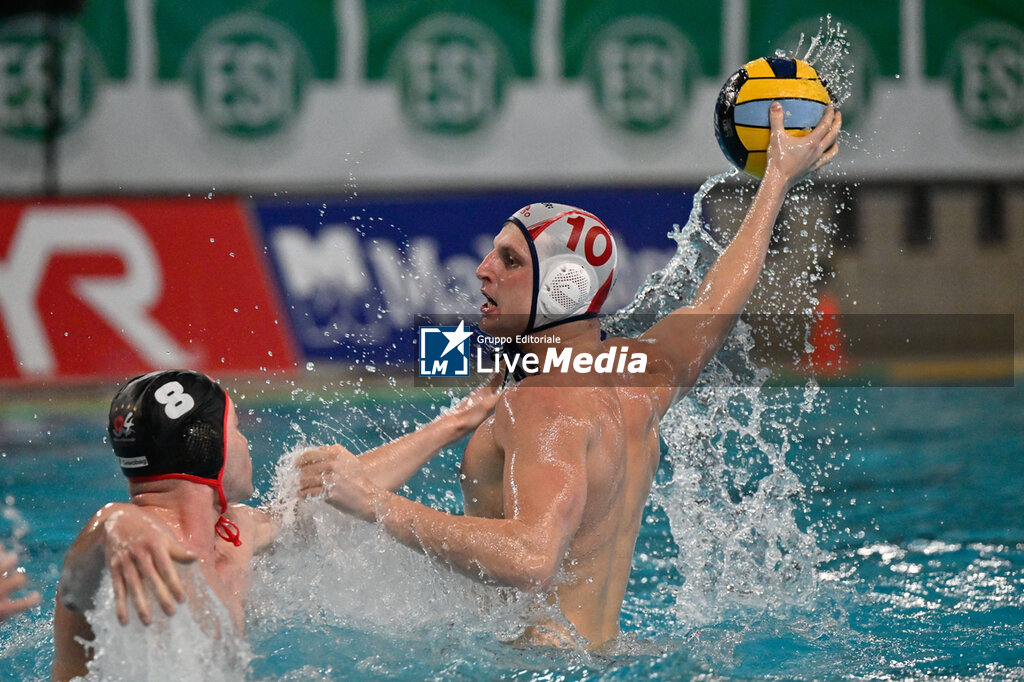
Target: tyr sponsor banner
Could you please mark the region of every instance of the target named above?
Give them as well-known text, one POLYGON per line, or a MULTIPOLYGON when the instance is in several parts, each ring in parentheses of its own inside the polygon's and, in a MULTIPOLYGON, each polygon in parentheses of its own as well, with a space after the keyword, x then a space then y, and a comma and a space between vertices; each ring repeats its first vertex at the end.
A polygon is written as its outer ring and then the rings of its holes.
POLYGON ((693 193, 679 189, 644 190, 570 190, 322 200, 269 200, 256 203, 256 211, 299 343, 308 358, 406 363, 416 362, 416 317, 427 314, 465 316, 476 313, 483 301, 475 271, 507 217, 529 203, 552 200, 579 206, 598 215, 614 233, 618 250, 617 282, 604 307, 612 311, 631 300, 642 280, 665 265, 677 247, 666 235, 675 224, 684 223, 692 207, 693 193))
POLYGON ((122 377, 158 368, 185 367, 211 372, 293 368, 295 360, 285 320, 271 291, 262 258, 254 246, 241 204, 233 200, 140 199, 124 200, 0 201, 0 361, 0 378, 31 379, 86 377, 122 377))

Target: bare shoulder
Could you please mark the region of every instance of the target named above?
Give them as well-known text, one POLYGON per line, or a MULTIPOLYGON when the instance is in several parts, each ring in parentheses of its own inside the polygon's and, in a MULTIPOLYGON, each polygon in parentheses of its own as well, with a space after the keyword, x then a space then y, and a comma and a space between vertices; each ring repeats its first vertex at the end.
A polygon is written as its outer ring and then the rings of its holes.
POLYGON ((69 550, 65 561, 73 561, 90 548, 103 542, 105 535, 105 530, 109 527, 108 522, 115 521, 125 515, 132 518, 154 517, 147 511, 131 503, 110 502, 106 504, 90 516, 83 526, 69 550))
POLYGON ((148 514, 148 512, 140 507, 129 502, 109 502, 98 509, 89 519, 85 525, 87 528, 104 523, 113 516, 127 511, 129 513, 148 514))
POLYGON ((596 427, 595 413, 604 410, 603 403, 607 398, 606 389, 589 386, 565 386, 550 382, 546 376, 529 377, 504 392, 494 413, 494 437, 498 443, 507 445, 510 438, 514 439, 516 445, 524 445, 523 439, 528 439, 536 444, 555 438, 562 440, 575 438, 583 442, 596 427))
POLYGON ((644 383, 651 385, 664 385, 672 373, 672 343, 678 344, 678 340, 666 340, 651 336, 649 330, 638 338, 620 337, 610 337, 604 341, 605 346, 614 346, 621 349, 621 354, 633 359, 639 355, 643 356, 644 374, 651 379, 644 383))
POLYGON ((700 369, 696 366, 687 364, 682 373, 677 359, 682 341, 675 339, 661 339, 650 335, 650 330, 638 338, 614 337, 606 340, 605 345, 621 346, 632 358, 639 354, 644 356, 644 369, 642 373, 621 375, 620 387, 628 389, 631 399, 642 397, 650 401, 651 408, 659 419, 677 398, 688 391, 700 369))
POLYGON ((496 420, 507 419, 514 419, 519 415, 531 417, 544 421, 552 419, 567 418, 586 413, 586 401, 591 401, 599 390, 592 386, 567 386, 558 384, 558 378, 545 375, 539 375, 534 377, 529 377, 504 392, 495 411, 496 420))
POLYGON ((268 513, 264 509, 253 507, 247 504, 241 503, 232 503, 228 505, 227 516, 236 523, 243 522, 245 523, 256 522, 259 518, 268 513))

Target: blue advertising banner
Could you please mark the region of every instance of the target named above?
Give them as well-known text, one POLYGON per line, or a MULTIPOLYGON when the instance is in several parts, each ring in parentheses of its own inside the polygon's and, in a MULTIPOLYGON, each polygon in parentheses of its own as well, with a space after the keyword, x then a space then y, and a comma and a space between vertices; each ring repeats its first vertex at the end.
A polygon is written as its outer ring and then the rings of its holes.
POLYGON ((482 194, 357 198, 256 200, 255 213, 299 343, 307 359, 406 364, 416 360, 416 327, 425 317, 456 316, 472 324, 483 301, 475 271, 507 216, 526 204, 542 200, 578 205, 598 215, 612 229, 619 247, 618 281, 604 308, 607 313, 629 302, 646 276, 664 266, 675 251, 675 243, 666 237, 673 225, 685 223, 692 207, 693 190, 674 189, 578 190, 552 192, 498 192, 482 194))

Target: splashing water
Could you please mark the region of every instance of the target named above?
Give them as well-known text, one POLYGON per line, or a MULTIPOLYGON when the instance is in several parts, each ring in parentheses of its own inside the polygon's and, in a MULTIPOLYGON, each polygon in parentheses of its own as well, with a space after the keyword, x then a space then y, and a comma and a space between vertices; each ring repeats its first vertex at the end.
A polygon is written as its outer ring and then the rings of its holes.
MULTIPOLYGON (((652 502, 665 512, 676 551, 671 560, 682 581, 666 589, 660 604, 639 605, 636 618, 678 623, 694 656, 720 665, 732 660, 749 622, 767 618, 800 623, 792 630, 807 639, 842 632, 841 617, 817 567, 831 557, 818 547, 814 531, 797 523, 807 488, 788 461, 805 416, 822 408, 823 395, 814 381, 794 390, 764 391, 771 373, 750 359, 755 342, 751 327, 741 319, 688 396, 667 414, 661 429, 671 473, 653 492, 652 502)), ((284 529, 273 554, 257 562, 248 618, 261 624, 249 634, 257 651, 271 645, 281 632, 298 631, 313 641, 301 661, 323 672, 331 663, 317 656, 315 642, 334 652, 338 638, 353 642, 353 659, 362 670, 394 673, 401 659, 381 659, 379 638, 398 641, 410 651, 444 651, 453 669, 469 658, 489 656, 496 670, 508 670, 510 652, 494 643, 514 639, 539 613, 559 618, 559 611, 515 591, 485 586, 400 545, 372 525, 350 521, 317 500, 279 506, 284 529)), ((754 188, 729 184, 735 173, 709 178, 696 194, 689 221, 669 235, 679 246, 666 267, 648 277, 630 304, 603 322, 610 334, 633 336, 644 330, 652 316, 660 316, 691 302, 704 275, 723 250, 722 225, 739 225, 754 188), (714 220, 704 214, 709 206, 718 212, 714 220)), ((822 34, 812 39, 804 54, 835 87, 842 87, 850 73, 841 67, 845 46, 842 31, 828 19, 822 34)), ((345 426, 305 418, 295 431, 304 441, 279 462, 270 499, 294 500, 296 484, 290 463, 307 442, 309 427, 325 442, 334 442, 345 426)), ((807 182, 793 189, 789 202, 791 219, 812 230, 818 263, 831 257, 830 226, 802 208, 812 196, 807 182)), ((458 512, 456 499, 432 500, 432 506, 458 512)), ((813 294, 805 293, 797 309, 813 309, 813 294)), ((626 635, 625 651, 635 653, 643 646, 626 635)), ((583 665, 592 662, 585 652, 574 652, 583 665)), ((832 94, 839 103, 845 98, 842 88, 832 94)), ((664 634, 640 629, 640 636, 664 634)), ((477 660, 475 674, 488 667, 477 660)), ((762 277, 774 278, 770 265, 762 277)))
MULTIPOLYGON (((820 439, 813 464, 796 461, 816 411, 823 415, 827 395, 813 383, 789 390, 768 388, 768 372, 751 359, 756 337, 742 319, 688 396, 668 414, 662 426, 667 464, 658 476, 651 514, 667 519, 634 557, 634 576, 675 576, 647 590, 632 584, 624 606, 625 644, 615 652, 630 659, 608 674, 608 660, 586 654, 518 650, 495 642, 513 639, 534 612, 550 606, 530 603, 513 591, 483 586, 391 541, 372 525, 352 522, 318 501, 279 506, 285 528, 272 554, 257 559, 247 614, 248 636, 255 658, 240 637, 212 638, 202 627, 203 616, 182 609, 165 630, 116 624, 108 584, 91 621, 101 644, 91 678, 143 679, 132 663, 143 649, 150 668, 174 672, 174 679, 320 680, 325 679, 706 679, 714 677, 832 679, 842 675, 870 678, 1020 679, 1021 544, 1014 503, 994 506, 997 518, 936 519, 932 528, 925 510, 913 510, 901 485, 919 485, 916 495, 953 495, 960 489, 940 487, 952 475, 945 460, 918 476, 891 477, 893 467, 913 468, 926 459, 908 457, 908 451, 959 434, 956 446, 978 455, 964 458, 964 472, 973 472, 979 461, 1006 460, 979 497, 979 509, 1020 490, 1003 484, 1020 470, 1013 449, 991 445, 979 428, 985 415, 967 412, 957 428, 933 434, 935 404, 915 413, 916 395, 887 414, 889 436, 872 469, 886 488, 881 495, 868 485, 869 502, 895 505, 909 518, 840 554, 838 563, 819 547, 834 521, 810 527, 800 520, 808 496, 822 487, 842 444, 820 439), (906 432, 907 415, 914 416, 929 439, 906 432), (864 608, 846 608, 854 589, 865 591, 864 608), (987 543, 968 543, 980 529, 992 536, 987 543), (699 663, 679 663, 680 652, 699 663)), ((731 186, 724 176, 710 179, 699 191, 688 223, 672 232, 679 249, 667 268, 650 276, 632 303, 605 323, 612 334, 640 332, 637 316, 664 313, 688 302, 725 241, 708 209, 715 204, 738 222, 751 185, 731 186)), ((299 437, 356 444, 410 428, 426 411, 399 391, 391 404, 374 405, 361 384, 341 403, 329 401, 330 388, 294 395, 286 417, 299 437)), ((0 672, 10 663, 14 679, 43 679, 52 642, 46 614, 31 621, 8 621, 0 652, 0 672)), ((838 103, 847 99, 839 27, 828 17, 819 33, 796 48, 828 80, 838 103)), ((291 499, 290 454, 281 459, 268 499, 291 499)), ((788 223, 801 218, 810 189, 804 185, 791 193, 788 223)), ((1006 443, 1020 443, 1020 410, 1005 417, 1006 443)), ((9 499, 3 515, 20 538, 28 527, 9 499)), ((453 492, 426 501, 450 512, 459 507, 453 492)), ((958 411, 974 396, 961 394, 937 405, 958 411)), ((444 473, 431 475, 453 479, 452 455, 441 453, 444 473)), ((860 502, 862 528, 877 523, 860 502)), ((814 233, 824 260, 832 249, 814 233)), ((937 508, 951 510, 968 502, 966 498, 937 508)), ((777 277, 770 263, 762 279, 777 277)))
POLYGON ((845 127, 840 138, 842 147, 850 151, 864 151, 870 148, 865 139, 854 130, 863 124, 871 96, 869 92, 870 82, 876 77, 878 68, 868 50, 866 39, 854 29, 852 32, 829 14, 819 19, 816 33, 801 32, 794 48, 789 51, 789 55, 807 62, 814 68, 829 92, 835 107, 843 111, 845 127), (858 78, 854 78, 855 69, 859 69, 858 78))
MULTIPOLYGON (((661 430, 672 472, 670 479, 656 485, 652 501, 666 513, 678 554, 673 559, 683 584, 671 588, 674 618, 688 634, 691 654, 717 665, 730 665, 750 623, 762 620, 815 622, 801 637, 815 639, 831 626, 834 634, 846 630, 837 619, 822 617, 836 596, 824 589, 817 567, 832 557, 818 547, 813 529, 801 528, 797 520, 807 489, 787 459, 800 435, 801 423, 810 412, 823 409, 824 395, 813 380, 796 389, 764 389, 771 373, 750 359, 755 342, 750 325, 741 319, 688 395, 674 406, 662 421, 661 430)), ((630 335, 641 332, 640 314, 662 316, 692 300, 701 280, 722 250, 712 222, 705 214, 706 202, 733 202, 725 217, 739 224, 742 208, 736 198, 751 189, 727 187, 728 174, 710 178, 696 194, 689 221, 668 235, 680 245, 667 267, 649 277, 631 304, 605 322, 608 333, 630 335)), ((789 201, 804 199, 802 186, 796 187, 789 201)), ((762 277, 773 278, 770 261, 762 277)), ((815 225, 828 236, 831 225, 815 225)), ((773 309, 779 315, 792 311, 773 309)))
POLYGON ((793 51, 794 55, 813 66, 821 78, 827 85, 834 104, 838 107, 848 100, 852 93, 852 82, 853 68, 849 60, 851 49, 847 30, 829 14, 819 20, 818 32, 812 36, 802 33, 799 42, 793 51))
MULTIPOLYGON (((282 521, 282 531, 270 554, 256 558, 247 608, 248 646, 241 637, 210 637, 203 628, 188 627, 184 618, 171 619, 161 634, 121 631, 108 598, 91 619, 101 646, 92 667, 94 679, 140 679, 127 647, 145 641, 147 666, 180 665, 182 650, 200 651, 195 678, 270 679, 289 669, 288 679, 333 678, 335 667, 373 676, 420 678, 424 671, 412 661, 427 659, 446 678, 497 676, 513 668, 544 671, 548 665, 583 671, 603 665, 584 650, 556 653, 505 647, 537 620, 564 618, 556 607, 512 589, 487 586, 398 544, 374 525, 353 521, 316 499, 295 503, 297 484, 293 460, 314 438, 326 442, 351 441, 347 427, 316 412, 337 406, 296 389, 292 429, 301 441, 278 462, 268 499, 282 521)), ((750 325, 741 319, 688 395, 668 412, 661 426, 669 473, 657 483, 651 501, 667 518, 675 553, 669 559, 681 578, 656 598, 633 609, 641 627, 621 638, 614 655, 667 655, 678 648, 645 621, 677 624, 669 639, 683 639, 688 655, 715 668, 742 670, 738 648, 749 645, 755 628, 763 639, 786 635, 807 641, 848 636, 838 596, 817 567, 831 557, 817 546, 815 531, 797 522, 807 489, 789 460, 805 416, 822 408, 824 395, 813 381, 793 390, 764 390, 771 373, 750 359, 755 342, 750 325), (652 651, 647 638, 663 640, 652 651)), ((728 184, 734 173, 709 178, 696 194, 689 220, 669 234, 679 247, 666 267, 650 275, 629 305, 603 321, 608 333, 631 336, 643 331, 651 319, 688 304, 725 243, 719 225, 739 222, 753 188, 728 184), (715 221, 704 214, 712 204, 719 212, 715 221)), ((840 66, 846 50, 842 30, 827 17, 822 32, 809 40, 802 58, 814 64, 832 88, 841 88, 850 74, 840 66)), ((445 497, 431 506, 457 512, 457 499, 445 497)), ((798 205, 808 196, 805 184, 794 189, 789 201, 798 205)), ((365 405, 345 405, 375 422, 365 405)), ((849 90, 837 89, 831 94, 841 104, 849 90)), ((831 247, 824 247, 818 258, 827 260, 831 247)), ((634 565, 652 560, 640 555, 634 565)))
MULTIPOLYGON (((667 605, 642 604, 635 610, 638 620, 679 623, 673 635, 686 634, 688 652, 717 666, 732 659, 734 646, 743 641, 744 626, 721 628, 754 617, 803 622, 802 636, 811 638, 842 629, 822 616, 822 602, 830 600, 816 567, 830 557, 817 546, 814 531, 798 525, 799 505, 806 488, 787 460, 805 415, 821 407, 821 394, 813 382, 795 391, 763 391, 770 373, 749 359, 754 342, 749 325, 741 320, 690 394, 669 412, 661 427, 672 475, 654 489, 653 503, 664 510, 677 551, 671 560, 683 580, 668 589, 667 605)), ((307 429, 325 442, 345 441, 346 426, 304 417, 294 428, 301 441, 278 462, 269 498, 282 520, 282 532, 271 555, 257 559, 248 611, 254 650, 291 650, 309 671, 322 674, 336 662, 338 641, 349 642, 351 662, 369 674, 395 671, 409 665, 409 652, 430 651, 429 659, 457 669, 502 671, 513 665, 535 668, 537 652, 520 656, 498 642, 514 640, 531 621, 562 617, 556 608, 517 591, 484 585, 395 542, 376 526, 351 520, 317 499, 296 503, 297 481, 292 461, 311 442, 307 429), (294 642, 280 648, 281 633, 297 633, 306 644, 296 653, 294 642), (381 654, 380 641, 391 641, 405 656, 381 654)), ((701 280, 722 249, 715 227, 705 216, 706 202, 734 202, 734 195, 722 192, 727 175, 710 178, 697 192, 689 221, 670 235, 679 248, 665 269, 650 275, 630 305, 604 321, 607 332, 630 335, 640 332, 652 315, 662 315, 691 301, 701 280)), ((645 650, 647 636, 665 636, 644 627, 621 640, 616 653, 634 657, 645 650)), ((433 507, 459 512, 456 498, 428 499, 433 507)), ((581 650, 567 654, 579 665, 592 665, 590 655, 581 650)), ((742 207, 729 214, 738 221, 742 207)))
POLYGON ((511 589, 482 584, 395 542, 378 527, 343 515, 320 500, 295 501, 299 481, 292 461, 306 448, 303 443, 280 459, 270 496, 283 526, 272 553, 256 560, 247 614, 248 622, 256 624, 249 635, 256 650, 280 641, 281 632, 299 631, 311 647, 303 647, 302 661, 322 674, 336 662, 338 640, 348 642, 348 652, 367 673, 392 676, 410 665, 410 652, 420 651, 434 663, 440 658, 452 666, 486 667, 489 658, 499 670, 508 663, 509 649, 500 643, 514 641, 529 624, 546 619, 565 620, 557 608, 534 596, 511 589), (382 652, 381 641, 389 642, 388 652, 382 652), (322 652, 313 651, 319 642, 322 652))
POLYGON ((130 623, 122 627, 116 616, 112 581, 108 572, 102 580, 97 596, 97 606, 85 615, 95 635, 94 655, 88 666, 89 672, 85 679, 89 682, 133 682, 137 680, 180 679, 242 680, 252 655, 245 638, 238 635, 227 611, 194 566, 183 566, 179 570, 184 586, 195 596, 179 606, 174 617, 168 617, 159 609, 154 610, 154 621, 146 627, 130 609, 130 623))

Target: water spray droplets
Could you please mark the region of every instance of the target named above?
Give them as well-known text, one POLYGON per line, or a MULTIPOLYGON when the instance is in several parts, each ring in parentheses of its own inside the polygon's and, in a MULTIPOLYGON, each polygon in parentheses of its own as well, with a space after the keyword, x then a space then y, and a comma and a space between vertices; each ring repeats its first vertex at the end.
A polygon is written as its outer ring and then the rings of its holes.
POLYGON ((822 81, 826 84, 836 106, 840 106, 852 95, 851 80, 853 68, 849 61, 850 47, 847 30, 829 14, 819 20, 819 26, 817 34, 813 36, 802 35, 794 53, 801 59, 814 67, 822 81))
MULTIPOLYGON (((797 389, 765 389, 770 372, 751 361, 751 351, 755 344, 751 327, 741 320, 685 399, 673 407, 662 422, 662 434, 672 465, 672 479, 655 487, 654 498, 667 517, 678 553, 674 560, 683 584, 666 588, 675 595, 675 616, 687 627, 699 627, 753 611, 783 612, 808 606, 818 595, 816 565, 830 557, 817 546, 815 534, 795 523, 799 501, 806 496, 806 487, 787 460, 799 439, 804 416, 822 407, 823 394, 813 381, 797 389)), ((605 322, 606 332, 635 335, 649 320, 646 315, 661 316, 689 303, 708 269, 723 249, 715 225, 740 224, 749 188, 726 185, 729 175, 709 179, 696 194, 689 221, 669 234, 680 246, 666 268, 651 275, 628 306, 605 322), (717 214, 714 225, 705 217, 717 214)), ((787 222, 811 225, 805 196, 797 196, 787 222)), ((814 227, 813 237, 823 234, 814 227)))

